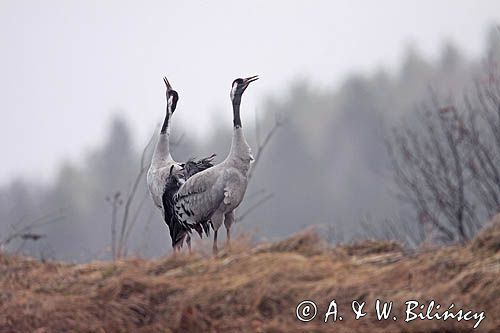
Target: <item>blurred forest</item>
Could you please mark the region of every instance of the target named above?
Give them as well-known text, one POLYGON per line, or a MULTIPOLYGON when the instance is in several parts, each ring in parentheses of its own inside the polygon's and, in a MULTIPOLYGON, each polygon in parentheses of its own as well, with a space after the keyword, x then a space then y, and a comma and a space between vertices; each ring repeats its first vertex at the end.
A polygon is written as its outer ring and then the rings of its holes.
MULTIPOLYGON (((278 239, 314 224, 331 243, 344 243, 365 238, 397 239, 413 247, 426 241, 418 209, 401 201, 386 143, 393 128, 400 126, 402 119, 410 126, 422 105, 430 102, 445 107, 452 98, 457 104, 464 103, 463 97, 484 74, 485 59, 500 60, 500 40, 498 30, 494 27, 487 36, 487 46, 480 59, 467 59, 456 45, 445 43, 438 59, 429 60, 420 55, 416 46, 408 47, 400 68, 391 72, 381 69, 370 75, 353 74, 337 86, 321 90, 306 80, 292 82, 285 97, 269 96, 258 113, 259 133, 266 133, 274 124, 276 115, 285 120, 270 141, 259 162, 239 213, 244 212, 264 198, 269 198, 237 223, 237 231, 253 232, 255 239, 278 239)), ((140 170, 141 153, 148 142, 132 142, 133 125, 118 115, 111 124, 106 142, 88 153, 79 165, 66 162, 60 168, 57 179, 48 186, 17 179, 0 188, 0 244, 9 251, 20 251, 40 258, 80 262, 111 257, 111 219, 123 220, 128 197, 140 170), (6 241, 6 235, 20 235, 6 241)), ((162 255, 170 250, 168 231, 147 193, 144 174, 142 175, 127 215, 130 234, 128 253, 148 257, 162 255)), ((198 143, 176 126, 174 118, 172 138, 177 141, 172 154, 178 160, 217 153, 217 162, 225 158, 231 143, 231 123, 221 124, 212 130, 212 136, 198 143)), ((256 130, 249 124, 244 127, 254 152, 256 148, 256 130)), ((477 221, 486 222, 492 213, 482 209, 477 212, 477 221)), ((157 115, 159 122, 163 116, 164 105, 158 105, 157 115)))

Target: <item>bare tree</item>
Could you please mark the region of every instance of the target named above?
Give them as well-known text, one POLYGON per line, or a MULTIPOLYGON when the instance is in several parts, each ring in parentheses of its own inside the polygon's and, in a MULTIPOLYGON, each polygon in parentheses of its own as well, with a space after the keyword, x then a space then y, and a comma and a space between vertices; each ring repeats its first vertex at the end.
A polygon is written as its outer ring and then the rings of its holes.
POLYGON ((490 59, 487 66, 488 70, 480 80, 476 81, 474 93, 472 96, 467 96, 465 103, 469 115, 468 129, 470 132, 468 137, 470 146, 473 153, 467 164, 467 166, 473 175, 471 188, 484 206, 489 216, 492 216, 500 210, 500 73, 499 64, 490 59))
POLYGON ((409 204, 416 211, 422 230, 429 226, 439 239, 445 242, 466 241, 472 237, 479 228, 485 211, 491 216, 500 210, 500 87, 498 71, 490 65, 487 80, 481 80, 477 82, 474 96, 466 96, 462 98, 464 107, 459 107, 451 101, 442 106, 433 95, 431 105, 417 111, 417 118, 410 127, 407 123, 393 129, 392 136, 387 141, 388 152, 392 162, 396 183, 400 191, 400 198, 409 204))

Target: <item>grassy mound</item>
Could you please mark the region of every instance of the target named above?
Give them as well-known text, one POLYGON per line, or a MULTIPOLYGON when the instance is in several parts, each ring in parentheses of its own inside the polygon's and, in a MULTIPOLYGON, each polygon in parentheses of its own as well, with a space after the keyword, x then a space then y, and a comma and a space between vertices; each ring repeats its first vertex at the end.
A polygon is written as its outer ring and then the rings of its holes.
POLYGON ((395 243, 371 241, 329 249, 314 232, 304 232, 280 242, 252 247, 248 245, 234 246, 232 251, 213 259, 199 254, 163 258, 159 260, 129 259, 113 263, 101 262, 79 265, 40 262, 24 257, 0 254, 0 332, 195 332, 403 332, 472 332, 473 322, 415 320, 409 323, 404 323, 404 301, 414 299, 423 302, 432 299, 446 307, 453 302, 458 307, 486 312, 486 318, 475 332, 500 332, 500 271, 500 221, 496 221, 467 246, 453 246, 427 252, 406 253, 395 243), (320 315, 314 320, 305 324, 295 318, 295 306, 304 299, 316 301, 320 315), (399 320, 377 321, 373 311, 376 298, 394 302, 394 313, 399 320), (338 304, 343 321, 324 323, 324 313, 333 298, 338 304), (368 316, 354 321, 351 309, 351 300, 365 301, 368 316))

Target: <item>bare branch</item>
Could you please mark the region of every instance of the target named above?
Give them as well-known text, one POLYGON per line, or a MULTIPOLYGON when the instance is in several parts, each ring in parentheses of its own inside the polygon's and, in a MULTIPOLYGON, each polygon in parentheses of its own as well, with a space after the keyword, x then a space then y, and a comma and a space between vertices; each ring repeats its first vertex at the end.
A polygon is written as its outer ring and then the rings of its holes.
POLYGON ((143 178, 143 177, 149 166, 146 162, 146 158, 149 148, 157 135, 153 134, 145 146, 142 151, 140 162, 140 166, 131 189, 126 198, 124 208, 124 214, 121 222, 120 231, 120 235, 118 241, 115 243, 116 251, 113 247, 114 254, 114 258, 121 258, 126 251, 126 246, 125 242, 126 238, 126 231, 130 229, 128 228, 131 205, 134 201, 137 191, 139 184, 143 178))
MULTIPOLYGON (((128 244, 128 242, 130 235, 131 231, 136 223, 140 214, 148 196, 148 192, 145 192, 138 206, 132 219, 130 224, 129 224, 127 229, 125 233, 124 242, 124 244, 128 244)), ((128 254, 127 253, 127 248, 125 245, 125 251, 124 255, 128 254)))
POLYGON ((256 131, 256 135, 257 147, 255 155, 253 164, 248 176, 249 181, 251 179, 261 157, 265 149, 276 132, 277 132, 278 128, 282 126, 284 122, 281 118, 280 120, 278 115, 276 115, 274 124, 261 142, 260 135, 260 130, 257 119, 257 114, 256 117, 256 126, 255 124, 256 131))
POLYGON ((260 206, 271 199, 274 196, 273 193, 270 193, 258 201, 246 210, 240 215, 239 214, 236 218, 236 222, 240 222, 241 221, 253 211, 260 206))
MULTIPOLYGON (((39 233, 35 232, 36 229, 58 222, 64 218, 64 216, 55 216, 52 214, 47 214, 32 221, 26 225, 19 229, 18 230, 13 222, 10 226, 12 231, 8 234, 2 239, 0 239, 0 248, 4 247, 8 245, 16 239, 23 240, 23 246, 25 241, 37 241, 42 238, 46 237, 46 235, 39 233)), ((22 219, 16 224, 22 223, 22 219)))

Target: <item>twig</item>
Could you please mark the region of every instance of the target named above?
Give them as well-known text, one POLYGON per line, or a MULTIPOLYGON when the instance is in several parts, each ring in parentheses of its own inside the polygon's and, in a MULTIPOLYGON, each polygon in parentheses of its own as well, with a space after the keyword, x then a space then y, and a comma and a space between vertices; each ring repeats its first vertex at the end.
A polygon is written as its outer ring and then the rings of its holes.
MULTIPOLYGON (((145 203, 148 196, 147 192, 145 192, 141 200, 129 225, 125 233, 124 242, 126 244, 128 244, 128 242, 130 235, 131 231, 133 228, 136 222, 144 204, 145 203)), ((124 256, 125 254, 126 256, 127 252, 126 246, 124 256)))
MULTIPOLYGON (((27 225, 18 230, 14 226, 14 222, 10 226, 13 231, 12 233, 8 234, 5 238, 0 240, 0 248, 6 246, 10 243, 16 239, 21 239, 24 241, 30 240, 35 241, 45 237, 45 235, 33 232, 34 229, 54 223, 59 221, 65 217, 63 216, 57 216, 50 218, 48 221, 40 222, 50 217, 50 213, 46 215, 36 219, 27 225)), ((24 219, 20 219, 18 223, 19 224, 24 219)))
POLYGON ((256 126, 255 124, 256 131, 256 135, 257 147, 252 167, 248 175, 248 179, 251 179, 260 159, 262 156, 263 152, 276 132, 279 127, 283 125, 283 120, 279 119, 277 114, 275 120, 275 121, 272 127, 266 135, 263 141, 260 140, 260 130, 257 119, 257 114, 256 116, 256 126))
POLYGON ((147 234, 149 230, 154 213, 154 209, 150 209, 150 211, 146 220, 145 225, 143 232, 143 236, 142 243, 138 250, 139 253, 143 252, 143 250, 148 248, 147 241, 147 234))
POLYGON ((123 255, 124 248, 125 246, 124 242, 125 232, 127 228, 131 205, 135 197, 139 184, 142 179, 144 174, 148 167, 145 163, 146 156, 148 149, 153 141, 156 135, 154 133, 151 137, 143 149, 141 156, 139 172, 138 172, 131 190, 126 199, 124 209, 124 215, 122 221, 119 241, 118 246, 117 256, 120 257, 123 255))
POLYGON ((120 198, 120 192, 116 192, 113 196, 112 198, 108 197, 105 198, 108 203, 109 201, 112 208, 111 230, 111 246, 112 256, 113 260, 116 259, 116 254, 117 256, 116 249, 116 225, 117 221, 116 216, 118 207, 122 204, 122 200, 120 198))
POLYGON ((254 210, 272 198, 275 195, 272 193, 270 193, 264 197, 251 206, 240 215, 239 214, 236 218, 236 222, 240 222, 254 210))

